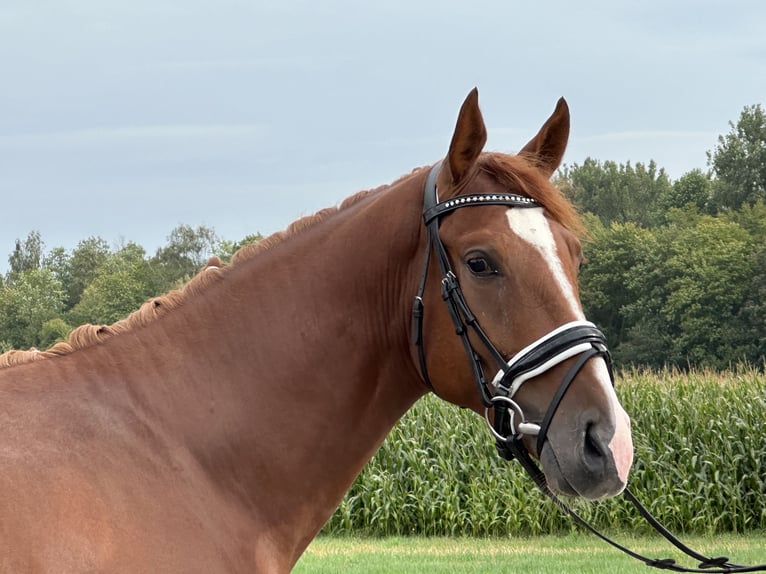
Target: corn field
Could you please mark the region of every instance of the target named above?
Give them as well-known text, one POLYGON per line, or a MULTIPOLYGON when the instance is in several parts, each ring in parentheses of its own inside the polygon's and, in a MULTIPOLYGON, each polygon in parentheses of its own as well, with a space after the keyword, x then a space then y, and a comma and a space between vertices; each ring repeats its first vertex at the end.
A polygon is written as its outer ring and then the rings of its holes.
MULTIPOLYGON (((634 493, 671 531, 707 534, 766 530, 766 375, 744 368, 730 373, 627 372, 618 377, 617 392, 632 420, 635 458, 629 486, 634 493)), ((378 536, 399 535, 498 536, 561 533, 578 528, 538 491, 517 463, 504 462, 496 455, 491 437, 483 421, 473 413, 457 408, 429 395, 405 415, 364 470, 324 529, 324 533, 378 536)), ((572 506, 598 528, 648 532, 649 528, 622 497, 598 502, 572 501, 572 506)))

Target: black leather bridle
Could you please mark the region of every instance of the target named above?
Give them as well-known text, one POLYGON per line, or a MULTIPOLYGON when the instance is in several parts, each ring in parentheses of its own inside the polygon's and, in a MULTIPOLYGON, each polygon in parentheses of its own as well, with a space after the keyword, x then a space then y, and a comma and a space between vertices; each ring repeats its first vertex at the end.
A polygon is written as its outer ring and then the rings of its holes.
POLYGON ((531 457, 522 440, 524 435, 536 436, 536 453, 539 458, 545 443, 548 429, 561 401, 577 374, 591 358, 601 357, 605 360, 612 385, 614 381, 611 359, 604 335, 593 324, 586 321, 575 321, 562 325, 530 344, 508 360, 498 350, 481 327, 468 305, 439 234, 440 218, 458 209, 486 205, 502 205, 513 208, 543 207, 540 203, 530 198, 510 193, 461 195, 439 202, 436 183, 442 161, 431 168, 425 183, 423 220, 427 230, 427 244, 423 270, 412 310, 412 342, 417 348, 421 375, 433 392, 439 395, 428 374, 423 338, 424 296, 430 262, 431 252, 435 252, 441 275, 441 294, 469 361, 478 392, 485 407, 485 417, 495 438, 497 451, 506 460, 517 459, 541 491, 580 524, 607 543, 650 566, 673 571, 714 573, 766 571, 766 565, 744 566, 730 563, 727 557, 708 557, 689 548, 658 522, 627 488, 623 493, 653 528, 677 548, 700 563, 697 568, 682 567, 670 558, 649 558, 631 550, 602 534, 575 512, 551 491, 543 474, 531 457), (540 424, 527 421, 521 408, 512 398, 524 382, 545 372, 566 360, 577 357, 564 376, 540 424), (491 382, 487 381, 480 356, 474 349, 469 337, 471 330, 496 362, 499 369, 491 382), (489 408, 494 410, 494 422, 489 421, 489 408))
POLYGON ((488 205, 501 205, 513 208, 540 208, 541 204, 530 198, 510 193, 461 195, 442 202, 438 201, 436 183, 441 161, 431 168, 424 187, 424 223, 427 229, 428 243, 421 280, 413 306, 413 343, 417 346, 421 373, 428 386, 436 392, 428 374, 422 332, 424 310, 423 297, 429 267, 431 251, 435 253, 441 274, 441 292, 456 331, 464 347, 489 423, 488 410, 494 409, 494 422, 490 426, 500 455, 507 460, 530 457, 522 442, 522 435, 536 435, 537 456, 541 453, 551 421, 571 383, 588 360, 600 356, 605 359, 612 382, 611 360, 604 336, 593 324, 586 321, 574 321, 561 326, 535 341, 511 358, 507 360, 488 337, 468 305, 439 234, 439 226, 442 217, 460 208, 488 205), (521 408, 512 398, 524 382, 547 371, 573 356, 578 358, 564 377, 540 424, 528 422, 521 408), (497 364, 498 370, 492 381, 488 382, 479 354, 474 349, 469 337, 469 330, 473 332, 497 364))

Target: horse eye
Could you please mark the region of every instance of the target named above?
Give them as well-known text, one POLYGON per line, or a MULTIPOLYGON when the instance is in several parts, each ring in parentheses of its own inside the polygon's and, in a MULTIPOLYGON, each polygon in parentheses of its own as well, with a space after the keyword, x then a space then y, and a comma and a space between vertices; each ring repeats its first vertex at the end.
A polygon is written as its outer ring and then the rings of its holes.
POLYGON ((498 273, 485 258, 481 257, 475 257, 467 260, 467 264, 472 273, 478 276, 488 276, 498 273))

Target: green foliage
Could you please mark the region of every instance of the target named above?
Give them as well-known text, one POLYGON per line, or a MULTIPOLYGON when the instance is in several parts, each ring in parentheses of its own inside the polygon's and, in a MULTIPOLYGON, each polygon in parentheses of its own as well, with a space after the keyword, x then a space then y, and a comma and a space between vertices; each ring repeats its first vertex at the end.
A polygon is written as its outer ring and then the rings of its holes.
POLYGON ((619 165, 612 161, 601 162, 588 157, 582 165, 565 166, 561 171, 556 183, 581 211, 589 212, 597 215, 603 224, 633 222, 643 226, 650 226, 662 221, 662 208, 666 197, 671 195, 672 187, 669 179, 663 169, 659 169, 653 160, 647 165, 639 162, 633 167, 630 162, 619 165))
POLYGON ((766 115, 760 105, 746 107, 730 133, 720 136, 715 151, 707 153, 713 174, 694 169, 673 183, 652 163, 634 165, 588 159, 582 164, 561 169, 556 184, 585 214, 592 241, 585 245, 586 266, 581 275, 581 297, 588 316, 606 332, 618 363, 676 367, 709 366, 720 368, 744 359, 759 365, 766 354, 763 318, 766 314, 766 257, 761 253, 766 240, 766 115))
POLYGON ((49 269, 29 269, 15 275, 13 282, 0 287, 0 338, 16 348, 37 347, 41 345, 42 324, 59 316, 63 310, 64 293, 62 285, 49 269))
POLYGON ((66 308, 71 309, 79 303, 84 291, 93 280, 99 270, 105 263, 110 256, 110 250, 106 241, 99 237, 92 236, 79 242, 68 258, 65 253, 58 257, 57 269, 67 290, 66 308))
POLYGON ((27 237, 23 242, 19 239, 16 240, 14 250, 8 258, 10 268, 8 275, 9 282, 13 281, 22 273, 40 268, 42 257, 43 245, 39 231, 30 231, 27 237))
POLYGON ((86 323, 99 324, 111 324, 124 317, 139 307, 146 300, 154 294, 149 262, 146 260, 144 248, 134 243, 128 243, 106 260, 96 271, 94 278, 85 289, 79 302, 69 313, 70 323, 77 325, 86 323))
POLYGON ((759 248, 753 257, 756 271, 745 290, 746 296, 745 301, 740 310, 739 315, 742 321, 743 337, 750 341, 752 347, 751 356, 766 357, 766 243, 759 248))
POLYGON ((41 237, 37 231, 31 232, 25 241, 18 240, 9 258, 11 268, 5 278, 0 275, 0 353, 12 348, 47 347, 64 338, 72 327, 85 323, 110 324, 128 315, 148 299, 180 286, 201 268, 209 256, 217 254, 227 261, 240 246, 262 239, 260 234, 250 235, 237 242, 220 240, 211 228, 182 225, 173 229, 168 237, 168 244, 158 249, 154 256, 149 257, 142 246, 129 242, 113 251, 104 239, 94 236, 81 241, 71 252, 57 246, 45 254, 41 237))
POLYGON ((264 238, 259 232, 255 234, 249 234, 239 241, 224 240, 220 241, 214 254, 220 258, 224 262, 230 262, 232 257, 238 250, 246 245, 258 242, 264 238))
POLYGON ((674 326, 673 350, 668 362, 678 365, 686 363, 701 366, 724 367, 749 356, 747 340, 743 340, 739 315, 746 298, 748 286, 755 271, 750 234, 739 226, 723 219, 703 215, 693 225, 666 229, 665 254, 663 270, 667 281, 666 286, 667 292, 662 310, 668 324, 674 326))
MULTIPOLYGON (((71 255, 62 247, 55 247, 45 254, 42 261, 42 267, 47 269, 53 273, 53 274, 63 287, 66 295, 68 287, 71 282, 71 255)), ((65 299, 65 308, 68 308, 66 304, 65 299)))
POLYGON ((719 209, 737 209, 746 204, 753 204, 757 199, 766 200, 766 115, 760 104, 744 108, 736 125, 730 122, 731 130, 728 134, 719 136, 718 144, 712 152, 708 152, 708 160, 718 179, 714 199, 719 209))
MULTIPOLYGON (((736 373, 695 372, 685 375, 667 371, 657 374, 631 372, 617 386, 623 404, 632 417, 636 461, 630 477, 630 488, 654 514, 675 532, 717 533, 762 530, 766 528, 766 451, 762 429, 766 423, 766 376, 747 370, 736 373)), ((508 463, 497 457, 486 423, 472 412, 461 410, 430 395, 415 405, 400 421, 352 487, 325 528, 324 533, 364 535, 487 536, 532 535, 573 531, 576 526, 539 492, 517 463, 508 463)), ((647 533, 651 528, 638 516, 627 501, 620 497, 600 502, 573 501, 574 508, 597 527, 647 533)))
POLYGON ((41 328, 39 340, 40 340, 40 348, 45 349, 60 341, 65 340, 72 328, 60 317, 56 317, 43 323, 41 328))
POLYGON ((544 498, 532 488, 519 469, 506 465, 495 453, 491 437, 483 422, 475 415, 429 396, 417 404, 397 425, 357 480, 326 527, 324 532, 369 535, 415 534, 428 536, 443 535, 502 535, 509 532, 538 534, 549 531, 557 522, 554 511, 547 515, 539 511, 544 498))
POLYGON ((665 224, 651 228, 641 227, 634 223, 613 223, 607 228, 589 217, 591 240, 585 244, 584 251, 588 262, 581 274, 581 296, 587 315, 604 330, 618 364, 640 364, 658 367, 669 365, 684 368, 691 366, 708 366, 722 368, 744 359, 758 365, 765 352, 756 331, 764 324, 758 317, 764 310, 761 298, 766 268, 758 246, 766 245, 766 209, 759 203, 740 215, 728 214, 713 216, 701 214, 695 205, 687 204, 685 208, 668 210, 665 224))
POLYGON ((735 223, 748 231, 753 238, 766 238, 766 201, 759 199, 752 205, 746 204, 741 206, 739 210, 728 210, 720 216, 735 223))
POLYGON ((672 183, 672 187, 658 200, 663 212, 675 208, 683 208, 691 206, 704 213, 711 212, 712 204, 713 183, 709 174, 704 173, 699 168, 686 173, 672 183))
POLYGON ((766 416, 766 378, 751 369, 716 376, 710 372, 681 375, 666 371, 658 375, 634 372, 622 390, 624 403, 633 416, 637 470, 632 479, 634 489, 652 497, 652 505, 667 524, 674 530, 702 532, 742 531, 763 528, 766 523, 766 455, 763 436, 759 431, 766 416))
MULTIPOLYGON (((586 261, 580 280, 580 292, 587 316, 603 330, 612 346, 617 346, 626 340, 626 332, 625 309, 635 303, 646 287, 646 279, 656 265, 655 255, 658 251, 657 240, 652 232, 633 223, 614 223, 607 229, 596 220, 590 219, 590 240, 584 246, 586 261)), ((645 309, 644 312, 654 313, 657 309, 645 309)))
POLYGON ((201 226, 194 228, 188 225, 180 225, 172 230, 168 238, 168 242, 165 246, 158 249, 151 263, 156 279, 159 283, 158 288, 162 291, 168 290, 187 280, 196 274, 204 265, 208 258, 215 253, 220 243, 219 239, 212 228, 201 226))

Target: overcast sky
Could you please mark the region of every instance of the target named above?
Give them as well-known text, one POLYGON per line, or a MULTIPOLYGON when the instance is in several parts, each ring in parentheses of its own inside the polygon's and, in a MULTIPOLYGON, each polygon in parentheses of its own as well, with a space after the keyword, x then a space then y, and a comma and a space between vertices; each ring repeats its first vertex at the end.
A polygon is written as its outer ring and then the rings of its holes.
POLYGON ((210 225, 224 238, 235 240, 255 231, 267 234, 359 190, 382 184, 445 155, 460 103, 472 87, 478 86, 491 149, 515 152, 526 143, 552 111, 558 96, 567 97, 572 115, 572 136, 565 163, 581 163, 586 157, 632 163, 654 160, 675 179, 693 168, 707 168, 706 154, 746 106, 766 101, 766 2, 755 0, 644 0, 640 1, 389 0, 0 0, 0 270, 4 270, 15 239, 39 229, 47 247, 72 247, 88 236, 99 235, 111 243, 133 239, 153 253, 177 224, 210 225))

